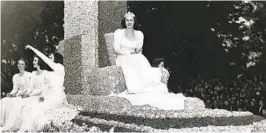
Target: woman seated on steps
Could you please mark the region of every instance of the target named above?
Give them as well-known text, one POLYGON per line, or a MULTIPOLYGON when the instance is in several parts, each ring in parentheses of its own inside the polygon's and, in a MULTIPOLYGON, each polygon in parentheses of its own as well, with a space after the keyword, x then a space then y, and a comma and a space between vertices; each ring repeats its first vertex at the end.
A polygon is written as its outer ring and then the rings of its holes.
POLYGON ((63 87, 64 82, 65 70, 63 64, 63 57, 62 55, 58 53, 54 53, 50 54, 49 58, 39 51, 31 46, 30 47, 29 45, 25 47, 35 52, 53 71, 52 72, 48 72, 49 75, 48 80, 48 88, 44 90, 38 100, 35 101, 35 103, 29 104, 23 107, 21 111, 21 116, 18 124, 16 124, 20 131, 42 131, 45 125, 51 121, 59 121, 63 122, 64 121, 73 119, 77 114, 78 112, 75 108, 74 106, 68 104, 66 100, 66 95, 64 91, 64 85, 63 87), (26 115, 28 114, 32 114, 30 116, 26 115))
MULTIPOLYGON (((4 122, 2 130, 10 130, 14 128, 16 121, 17 123, 17 118, 21 115, 20 112, 23 106, 33 103, 37 100, 42 93, 42 91, 48 87, 47 78, 47 71, 45 70, 43 70, 44 64, 42 60, 36 56, 34 56, 33 63, 33 67, 38 71, 33 71, 31 74, 31 78, 30 83, 25 83, 24 85, 28 88, 24 88, 27 90, 25 94, 20 97, 13 100, 12 108, 8 111, 13 113, 8 113, 6 116, 5 122, 4 122)), ((2 105, 4 106, 8 103, 4 103, 2 105)), ((22 85, 20 85, 21 87, 22 89, 22 85)))
POLYGON ((144 36, 142 32, 136 29, 136 21, 135 14, 128 12, 124 16, 124 18, 122 22, 122 26, 124 26, 124 29, 119 29, 114 32, 114 50, 117 55, 116 61, 116 65, 121 66, 126 81, 126 85, 127 89, 126 91, 116 95, 116 96, 120 97, 124 97, 130 101, 132 105, 143 105, 147 104, 156 107, 160 109, 169 110, 175 110, 184 109, 184 102, 186 98, 181 94, 168 93, 167 82, 169 74, 166 70, 161 67, 152 67, 146 57, 142 53, 142 48, 143 44, 144 36))
POLYGON ((18 102, 22 99, 20 97, 26 93, 28 88, 29 88, 31 77, 31 73, 27 71, 26 72, 27 65, 27 61, 24 59, 22 58, 18 60, 17 68, 18 66, 19 73, 15 74, 12 79, 13 83, 13 89, 9 94, 8 92, 7 97, 3 98, 0 100, 1 108, 1 117, 0 115, 1 126, 7 125, 6 124, 8 119, 7 118, 7 117, 11 111, 10 110, 14 107, 12 106, 16 106, 17 102, 18 102))

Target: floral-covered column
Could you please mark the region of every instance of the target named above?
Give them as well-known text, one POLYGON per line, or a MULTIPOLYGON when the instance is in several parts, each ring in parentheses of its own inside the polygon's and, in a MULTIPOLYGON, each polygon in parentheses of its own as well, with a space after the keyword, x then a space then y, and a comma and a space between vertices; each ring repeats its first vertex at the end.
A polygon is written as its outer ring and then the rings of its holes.
POLYGON ((97 50, 99 45, 98 44, 98 0, 83 1, 77 0, 64 0, 64 41, 60 43, 59 50, 62 54, 63 52, 65 69, 66 73, 65 78, 65 82, 66 92, 72 94, 78 94, 82 89, 86 87, 88 73, 94 69, 98 67, 98 57, 97 50))
POLYGON ((109 58, 108 58, 106 42, 104 36, 105 34, 114 32, 116 29, 121 28, 121 21, 123 18, 127 10, 127 3, 128 2, 119 0, 120 1, 99 1, 98 4, 98 21, 99 21, 98 25, 98 29, 99 47, 99 67, 105 67, 109 65, 110 65, 109 58))
POLYGON ((67 39, 78 35, 92 33, 97 33, 94 35, 97 35, 98 23, 98 0, 83 1, 79 0, 65 0, 64 3, 64 39, 67 39))
POLYGON ((101 50, 107 48, 102 46, 100 50, 98 46, 105 45, 103 40, 105 33, 113 32, 115 29, 120 28, 120 23, 126 10, 126 1, 104 1, 92 0, 88 1, 72 0, 64 0, 64 40, 60 42, 59 52, 63 54, 64 58, 65 72, 66 70, 65 82, 66 92, 72 94, 80 94, 82 90, 90 88, 99 82, 91 81, 96 78, 91 77, 91 73, 99 68, 99 62, 104 62, 106 58, 99 58, 100 55, 108 55, 105 50, 101 50))

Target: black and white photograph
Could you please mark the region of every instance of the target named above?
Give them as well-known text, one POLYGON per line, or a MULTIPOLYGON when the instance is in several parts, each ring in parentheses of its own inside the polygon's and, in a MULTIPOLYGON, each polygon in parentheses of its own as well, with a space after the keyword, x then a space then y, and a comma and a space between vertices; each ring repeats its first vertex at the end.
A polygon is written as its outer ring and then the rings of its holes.
POLYGON ((162 1, 100 0, 66 0, 62 1, 1 1, 1 71, 0 132, 103 132, 207 132, 243 132, 247 133, 266 132, 266 82, 266 1, 243 0, 239 1, 162 1))

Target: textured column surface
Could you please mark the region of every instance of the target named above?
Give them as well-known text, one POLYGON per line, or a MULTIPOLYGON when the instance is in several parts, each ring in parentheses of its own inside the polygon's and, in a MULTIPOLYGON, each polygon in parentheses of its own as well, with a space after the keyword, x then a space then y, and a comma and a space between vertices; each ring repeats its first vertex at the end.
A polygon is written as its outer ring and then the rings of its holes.
POLYGON ((88 1, 72 0, 64 0, 64 41, 60 42, 59 52, 63 54, 65 62, 66 74, 65 80, 66 92, 72 94, 78 94, 85 90, 86 94, 92 94, 88 92, 93 92, 94 95, 99 95, 104 94, 100 90, 107 90, 104 88, 109 88, 116 91, 116 86, 121 86, 118 90, 120 91, 124 89, 124 84, 119 82, 124 82, 123 76, 117 76, 119 71, 114 68, 108 68, 109 74, 107 73, 104 77, 105 70, 98 70, 100 64, 103 66, 107 66, 108 58, 107 48, 105 42, 104 34, 107 33, 113 32, 121 26, 120 24, 124 14, 126 11, 126 1, 104 1, 92 0, 88 1), (122 80, 114 85, 109 86, 108 83, 117 82, 117 80, 122 80), (96 75, 91 74, 96 71, 102 74, 96 75), (95 82, 93 76, 99 76, 95 82), (114 81, 112 77, 118 77, 114 81), (99 50, 99 44, 101 47, 99 50), (99 89, 99 92, 95 92, 98 90, 99 89))
POLYGON ((94 0, 90 1, 65 1, 64 4, 65 4, 64 11, 64 39, 67 39, 71 37, 79 35, 83 35, 82 38, 81 54, 82 62, 82 67, 88 69, 99 66, 98 65, 98 53, 97 55, 98 47, 98 2, 97 0, 94 0))
POLYGON ((76 94, 86 87, 88 80, 87 75, 88 77, 89 72, 98 67, 98 53, 97 55, 98 47, 98 0, 82 1, 78 1, 80 0, 75 1, 71 0, 71 1, 66 0, 64 3, 64 40, 62 44, 65 45, 59 50, 63 51, 64 55, 66 70, 66 79, 65 84, 67 93, 76 94), (78 41, 72 41, 74 36, 78 41), (72 62, 75 62, 75 64, 68 64, 72 62), (76 83, 78 86, 74 87, 76 83), (65 41, 69 39, 71 41, 65 41), (75 72, 80 74, 73 73, 75 72))
POLYGON ((83 85, 85 86, 81 93, 83 95, 101 95, 101 96, 105 95, 105 96, 110 94, 113 93, 120 93, 126 90, 126 85, 124 77, 122 70, 122 68, 118 66, 110 66, 103 68, 99 69, 95 69, 92 71, 87 75, 85 75, 87 79, 87 83, 83 85))
POLYGON ((121 28, 121 22, 125 13, 126 13, 127 9, 127 5, 126 1, 99 1, 98 4, 98 18, 99 22, 98 24, 99 46, 99 53, 98 51, 99 57, 99 67, 104 67, 110 65, 111 65, 109 59, 107 52, 106 42, 105 41, 104 34, 113 32, 117 29, 121 28))
POLYGON ((64 40, 64 47, 63 51, 64 55, 64 63, 66 75, 65 76, 65 82, 64 84, 66 93, 73 94, 78 94, 81 92, 82 84, 83 84, 82 81, 82 58, 80 50, 81 50, 81 36, 77 36, 67 39, 64 40))
POLYGON ((66 73, 65 78, 65 82, 66 92, 72 94, 79 94, 82 90, 87 89, 92 89, 90 85, 91 83, 96 84, 96 86, 101 82, 101 78, 96 81, 92 82, 90 77, 94 75, 90 74, 94 71, 97 71, 98 67, 95 63, 96 61, 95 62, 96 47, 90 43, 90 40, 94 40, 95 36, 88 34, 84 35, 81 35, 69 38, 64 40, 63 43, 64 47, 59 51, 63 51, 65 68, 66 73))
POLYGON ((86 34, 89 32, 94 32, 98 30, 98 1, 96 0, 88 0, 90 1, 85 0, 81 1, 82 0, 65 0, 64 3, 64 39, 65 39, 82 34, 86 34))

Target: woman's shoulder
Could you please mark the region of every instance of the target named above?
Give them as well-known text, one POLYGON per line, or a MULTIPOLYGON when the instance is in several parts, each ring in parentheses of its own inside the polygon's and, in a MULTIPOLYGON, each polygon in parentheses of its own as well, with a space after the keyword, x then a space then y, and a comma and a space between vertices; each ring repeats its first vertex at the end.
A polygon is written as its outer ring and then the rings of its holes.
POLYGON ((32 76, 32 73, 27 71, 25 71, 24 75, 25 73, 25 76, 32 76))
POLYGON ((45 70, 43 70, 43 74, 46 75, 51 73, 51 71, 45 70))
POLYGON ((143 32, 139 30, 135 30, 135 33, 136 31, 137 35, 142 36, 144 36, 143 32))
POLYGON ((53 71, 58 72, 64 72, 65 70, 65 69, 64 65, 63 65, 59 63, 58 62, 55 66, 55 70, 53 71))
POLYGON ((17 73, 13 75, 13 79, 17 78, 19 74, 20 73, 17 73))
POLYGON ((123 29, 116 29, 115 32, 123 31, 125 29, 121 28, 123 29))
POLYGON ((37 71, 32 71, 30 74, 30 75, 32 79, 35 75, 36 77, 37 71))
POLYGON ((115 30, 114 34, 122 33, 121 32, 125 29, 119 29, 115 30))
POLYGON ((135 30, 137 38, 139 38, 139 40, 143 41, 144 37, 144 36, 143 32, 139 30, 135 30))
POLYGON ((37 73, 37 71, 32 71, 31 74, 33 75, 37 73))
POLYGON ((62 69, 64 69, 64 65, 60 64, 61 63, 56 63, 56 67, 62 69))

